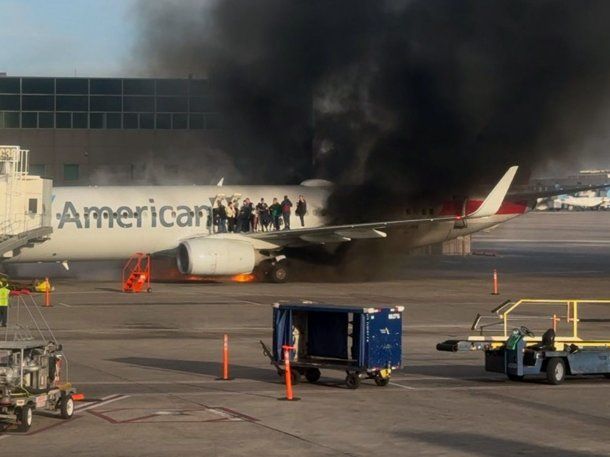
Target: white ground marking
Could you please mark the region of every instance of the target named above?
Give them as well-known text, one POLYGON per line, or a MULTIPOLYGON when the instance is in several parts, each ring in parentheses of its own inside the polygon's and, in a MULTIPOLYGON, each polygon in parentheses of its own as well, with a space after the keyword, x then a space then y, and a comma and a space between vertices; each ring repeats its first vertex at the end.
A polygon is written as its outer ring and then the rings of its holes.
POLYGON ((102 401, 80 407, 75 407, 75 413, 83 412, 88 410, 102 406, 116 401, 125 399, 129 397, 129 395, 122 395, 118 394, 116 395, 112 395, 105 397, 101 399, 102 401))
POLYGON ((419 390, 413 387, 400 384, 393 382, 389 382, 389 386, 390 385, 398 387, 405 389, 412 390, 419 390))

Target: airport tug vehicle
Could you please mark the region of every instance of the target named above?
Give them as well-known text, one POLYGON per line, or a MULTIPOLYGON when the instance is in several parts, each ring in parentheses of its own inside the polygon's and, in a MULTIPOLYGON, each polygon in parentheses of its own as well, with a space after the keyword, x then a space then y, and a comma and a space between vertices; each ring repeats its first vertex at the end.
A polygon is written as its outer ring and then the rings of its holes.
POLYGON ((344 370, 346 374, 345 383, 348 388, 355 389, 359 387, 362 379, 373 379, 377 386, 386 386, 390 381, 392 371, 402 366, 402 318, 404 307, 400 306, 388 307, 360 307, 332 305, 304 302, 304 303, 273 304, 273 344, 271 350, 261 341, 264 353, 276 368, 280 376, 285 376, 284 346, 295 348, 290 353, 290 364, 291 380, 293 384, 298 383, 302 375, 310 382, 315 383, 321 378, 321 369, 344 370))
POLYGON ((484 350, 486 371, 506 374, 509 379, 516 381, 523 380, 525 376, 545 374, 548 382, 554 385, 562 383, 567 375, 602 375, 610 379, 610 340, 594 338, 581 339, 579 326, 586 325, 589 332, 600 334, 600 330, 592 328, 598 324, 610 323, 610 318, 598 317, 601 310, 608 307, 610 300, 562 300, 522 299, 515 302, 508 300, 496 308, 487 316, 477 315, 470 330, 477 333, 464 340, 448 340, 437 345, 437 350, 454 352, 476 350, 484 350), (552 325, 539 338, 525 325, 518 325, 529 322, 534 325, 548 325, 549 318, 552 325), (595 317, 581 317, 581 311, 584 306, 594 309, 595 317), (563 314, 551 314, 540 311, 553 308, 563 314), (560 332, 567 329, 566 333, 560 332))
POLYGON ((27 432, 32 424, 34 410, 43 410, 56 412, 64 419, 70 419, 74 412, 74 401, 73 396, 77 391, 71 384, 63 381, 62 372, 67 363, 61 347, 54 342, 27 341, 10 341, 0 342, 0 426, 6 428, 12 423, 16 424, 19 431, 27 432))

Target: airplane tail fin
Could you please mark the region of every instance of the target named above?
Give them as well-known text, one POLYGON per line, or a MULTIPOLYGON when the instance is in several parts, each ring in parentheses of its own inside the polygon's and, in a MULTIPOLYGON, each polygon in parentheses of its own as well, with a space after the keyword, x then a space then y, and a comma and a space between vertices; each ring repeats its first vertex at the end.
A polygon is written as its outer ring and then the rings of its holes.
POLYGON ((472 213, 467 216, 469 217, 486 217, 491 216, 497 213, 501 206, 513 180, 518 169, 518 166, 511 166, 504 175, 485 199, 479 208, 472 213))

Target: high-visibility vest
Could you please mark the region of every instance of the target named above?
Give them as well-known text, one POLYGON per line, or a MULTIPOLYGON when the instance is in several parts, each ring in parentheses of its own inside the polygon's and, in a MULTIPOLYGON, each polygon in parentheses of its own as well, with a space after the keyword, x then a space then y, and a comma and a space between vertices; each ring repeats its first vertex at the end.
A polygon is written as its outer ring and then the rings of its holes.
POLYGON ((8 306, 9 302, 9 297, 10 291, 7 287, 4 287, 0 288, 0 306, 4 306, 4 307, 8 306))

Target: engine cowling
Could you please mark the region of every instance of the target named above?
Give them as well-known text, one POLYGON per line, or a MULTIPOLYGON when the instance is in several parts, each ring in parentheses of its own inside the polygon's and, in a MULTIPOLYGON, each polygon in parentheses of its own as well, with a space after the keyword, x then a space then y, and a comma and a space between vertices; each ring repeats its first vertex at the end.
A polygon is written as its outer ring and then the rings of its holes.
POLYGON ((255 265, 255 250, 249 242, 240 240, 199 238, 185 241, 178 246, 177 262, 180 273, 196 275, 234 275, 252 272, 255 265))

